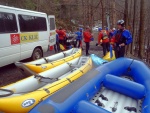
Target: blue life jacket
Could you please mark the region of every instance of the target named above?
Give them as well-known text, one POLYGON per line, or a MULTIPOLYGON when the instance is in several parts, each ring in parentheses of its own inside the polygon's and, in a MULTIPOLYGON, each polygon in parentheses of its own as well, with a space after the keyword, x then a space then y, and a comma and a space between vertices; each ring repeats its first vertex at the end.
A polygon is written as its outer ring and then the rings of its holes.
POLYGON ((78 31, 74 33, 77 34, 76 40, 77 39, 78 40, 82 40, 82 32, 78 31))
POLYGON ((111 33, 109 34, 111 39, 113 36, 116 31, 116 30, 112 32, 109 32, 111 33))

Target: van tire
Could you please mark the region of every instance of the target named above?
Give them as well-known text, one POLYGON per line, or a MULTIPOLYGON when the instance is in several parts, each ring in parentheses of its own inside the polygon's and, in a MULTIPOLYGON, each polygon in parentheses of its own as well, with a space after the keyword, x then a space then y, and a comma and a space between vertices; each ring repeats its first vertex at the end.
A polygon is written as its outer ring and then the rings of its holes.
POLYGON ((43 53, 41 49, 39 48, 35 48, 31 57, 32 60, 36 60, 42 58, 43 57, 43 53))

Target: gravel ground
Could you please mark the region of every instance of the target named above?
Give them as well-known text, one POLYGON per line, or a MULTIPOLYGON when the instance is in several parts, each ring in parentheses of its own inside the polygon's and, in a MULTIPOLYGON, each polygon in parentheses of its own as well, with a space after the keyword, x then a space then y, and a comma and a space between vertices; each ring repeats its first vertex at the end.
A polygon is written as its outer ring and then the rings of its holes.
MULTIPOLYGON (((26 76, 23 75, 17 68, 14 64, 11 64, 0 68, 0 87, 13 83, 17 81, 25 78, 26 76)), ((96 39, 97 35, 97 33, 94 33, 95 40, 90 43, 90 49, 89 53, 91 54, 95 54, 99 56, 100 57, 102 57, 102 48, 100 47, 101 46, 97 47, 95 45, 97 41, 97 37, 96 39)), ((55 54, 54 51, 49 51, 45 53, 44 52, 44 57, 49 56, 55 54)), ((83 55, 85 55, 85 45, 83 42, 83 55)), ((25 61, 21 61, 23 62, 27 62, 30 60, 23 60, 25 61)))

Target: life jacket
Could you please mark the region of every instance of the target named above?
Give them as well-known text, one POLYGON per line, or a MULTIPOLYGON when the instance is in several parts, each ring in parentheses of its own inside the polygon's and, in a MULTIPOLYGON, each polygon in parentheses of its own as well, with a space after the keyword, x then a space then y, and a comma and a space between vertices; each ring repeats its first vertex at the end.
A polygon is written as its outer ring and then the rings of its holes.
POLYGON ((103 36, 102 39, 103 40, 107 39, 108 37, 108 35, 106 31, 104 31, 106 30, 102 31, 103 36))
POLYGON ((118 30, 115 36, 116 44, 126 43, 124 42, 126 42, 126 38, 124 38, 122 34, 123 34, 124 30, 118 30))
POLYGON ((65 37, 65 32, 63 30, 59 30, 58 33, 60 41, 61 39, 62 41, 65 37))
POLYGON ((76 37, 77 40, 82 40, 82 32, 79 31, 74 34, 78 35, 76 37))

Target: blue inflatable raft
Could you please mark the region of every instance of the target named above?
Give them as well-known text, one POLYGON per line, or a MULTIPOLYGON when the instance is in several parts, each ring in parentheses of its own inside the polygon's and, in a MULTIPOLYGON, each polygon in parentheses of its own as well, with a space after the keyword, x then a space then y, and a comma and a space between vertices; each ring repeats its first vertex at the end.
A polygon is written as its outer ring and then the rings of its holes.
POLYGON ((120 58, 91 70, 90 72, 86 74, 76 81, 75 81, 66 87, 57 92, 53 95, 51 96, 47 99, 43 101, 29 112, 32 113, 150 113, 150 70, 145 64, 140 61, 135 60, 126 58, 120 58))
POLYGON ((108 61, 101 58, 94 54, 91 54, 90 56, 92 60, 94 66, 97 67, 102 65, 106 63, 108 63, 108 61))

